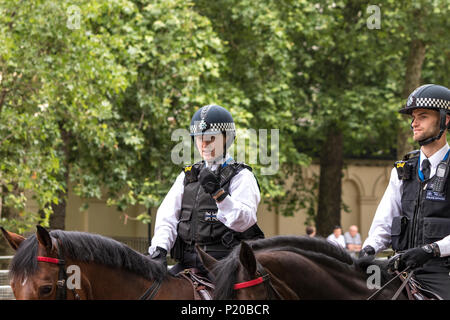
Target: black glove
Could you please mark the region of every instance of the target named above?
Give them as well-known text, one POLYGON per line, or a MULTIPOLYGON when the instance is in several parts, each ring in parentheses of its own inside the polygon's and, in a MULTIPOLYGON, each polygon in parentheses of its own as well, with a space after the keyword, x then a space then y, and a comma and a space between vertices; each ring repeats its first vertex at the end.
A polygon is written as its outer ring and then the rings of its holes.
POLYGON ((359 255, 358 257, 361 258, 369 256, 374 256, 376 254, 375 250, 372 246, 368 245, 367 246, 360 250, 359 255))
POLYGON ((167 267, 167 257, 166 259, 167 254, 167 250, 164 249, 158 246, 157 245, 156 249, 151 256, 151 259, 163 264, 167 267))
POLYGON ((400 260, 402 254, 397 254, 390 258, 387 267, 387 269, 389 273, 393 273, 398 270, 399 271, 401 272, 402 271, 406 268, 405 267, 404 263, 400 260))
POLYGON ((220 188, 220 180, 219 176, 214 173, 210 168, 205 168, 203 169, 202 169, 199 175, 199 181, 203 188, 206 193, 213 194, 217 192, 220 188))
POLYGON ((421 247, 413 248, 406 251, 398 257, 399 261, 398 261, 396 270, 403 271, 406 267, 410 267, 412 269, 420 267, 432 258, 440 256, 439 248, 436 243, 431 243, 433 244, 428 244, 421 247))

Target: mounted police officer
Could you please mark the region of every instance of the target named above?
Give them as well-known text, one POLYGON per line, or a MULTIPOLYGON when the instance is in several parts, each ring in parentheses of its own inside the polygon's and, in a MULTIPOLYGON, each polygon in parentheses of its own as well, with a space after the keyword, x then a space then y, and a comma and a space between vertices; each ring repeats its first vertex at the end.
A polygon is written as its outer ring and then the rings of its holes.
POLYGON ((157 212, 154 236, 149 251, 151 258, 166 262, 166 254, 171 249, 171 256, 179 262, 169 271, 174 274, 188 268, 196 268, 206 273, 195 251, 195 244, 200 245, 202 249, 215 258, 220 259, 224 257, 242 240, 262 238, 265 236, 256 223, 256 213, 260 198, 259 186, 251 168, 245 164, 236 162, 228 155, 227 150, 235 139, 235 124, 229 111, 219 105, 208 105, 201 108, 193 115, 190 126, 190 134, 203 160, 190 166, 186 166, 179 175, 163 201, 157 212))
POLYGON ((439 85, 429 84, 420 87, 411 93, 404 108, 398 111, 412 116, 411 127, 413 131, 413 139, 419 143, 421 149, 408 153, 402 160, 395 163, 395 167, 392 171, 389 184, 379 205, 369 232, 369 236, 364 243, 360 256, 373 255, 377 252, 386 249, 391 244, 393 249, 400 254, 390 262, 390 267, 401 271, 408 267, 414 269, 415 277, 424 288, 436 293, 443 299, 450 299, 450 219, 449 146, 446 139, 446 134, 450 124, 450 89, 439 85))

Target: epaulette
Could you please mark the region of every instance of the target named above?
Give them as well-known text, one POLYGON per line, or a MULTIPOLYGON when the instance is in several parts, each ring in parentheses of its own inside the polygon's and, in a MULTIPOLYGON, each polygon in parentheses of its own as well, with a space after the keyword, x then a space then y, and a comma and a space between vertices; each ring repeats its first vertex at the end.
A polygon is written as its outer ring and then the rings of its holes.
POLYGON ((419 156, 420 152, 420 150, 414 150, 410 152, 405 155, 404 154, 403 160, 406 161, 412 158, 419 156))
POLYGON ((201 167, 203 164, 203 162, 198 162, 194 164, 187 166, 184 167, 183 170, 185 174, 184 183, 184 185, 194 182, 198 180, 198 176, 200 172, 201 167))
POLYGON ((413 171, 413 163, 412 159, 416 158, 419 156, 420 150, 415 150, 406 154, 403 158, 403 160, 401 160, 397 161, 393 164, 397 171, 398 177, 401 180, 407 180, 411 179, 413 171))

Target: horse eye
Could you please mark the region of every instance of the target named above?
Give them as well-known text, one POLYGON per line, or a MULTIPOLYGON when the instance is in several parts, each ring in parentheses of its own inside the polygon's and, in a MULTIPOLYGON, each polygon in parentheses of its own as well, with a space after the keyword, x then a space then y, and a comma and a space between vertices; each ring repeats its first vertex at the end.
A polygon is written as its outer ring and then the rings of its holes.
POLYGON ((52 286, 50 285, 45 285, 47 286, 43 286, 39 288, 39 295, 41 296, 45 296, 51 293, 52 291, 52 286))

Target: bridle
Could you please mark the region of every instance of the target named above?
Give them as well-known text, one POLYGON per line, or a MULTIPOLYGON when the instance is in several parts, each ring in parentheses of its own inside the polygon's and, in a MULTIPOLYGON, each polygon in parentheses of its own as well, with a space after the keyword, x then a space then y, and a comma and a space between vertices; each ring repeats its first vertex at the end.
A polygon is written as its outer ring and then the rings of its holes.
MULTIPOLYGON (((59 246, 60 250, 58 250, 58 246, 56 246, 57 256, 59 258, 54 258, 42 256, 37 256, 37 262, 43 262, 50 263, 58 265, 59 269, 58 276, 56 292, 56 300, 67 300, 67 282, 66 263, 62 252, 63 250, 62 246, 59 246)), ((72 290, 75 300, 81 300, 79 295, 73 287, 72 290)))
POLYGON ((155 297, 159 290, 161 286, 162 282, 157 280, 152 283, 152 284, 144 293, 139 299, 140 300, 151 300, 155 297))
MULTIPOLYGON (((56 300, 67 300, 67 281, 66 262, 64 259, 63 251, 63 247, 61 246, 56 246, 57 254, 58 258, 54 258, 42 256, 37 256, 37 262, 43 262, 50 263, 58 265, 59 269, 58 276, 56 292, 56 300)), ((140 300, 152 299, 157 293, 162 283, 159 281, 155 281, 152 285, 140 298, 140 300)), ((72 290, 75 300, 80 300, 80 296, 73 287, 72 290)))
POLYGON ((407 271, 409 271, 410 267, 408 267, 403 270, 403 272, 398 272, 397 270, 397 275, 395 276, 386 283, 369 297, 365 300, 371 300, 378 296, 388 285, 396 279, 399 278, 402 280, 402 284, 395 293, 391 300, 396 300, 405 287, 407 285, 414 273, 414 271, 410 271, 408 275, 407 271))
POLYGON ((259 285, 264 284, 267 294, 267 299, 271 300, 277 298, 281 300, 285 300, 280 294, 274 287, 270 279, 270 275, 264 268, 261 264, 257 262, 257 272, 260 276, 254 279, 247 281, 234 284, 234 290, 238 290, 259 285))

